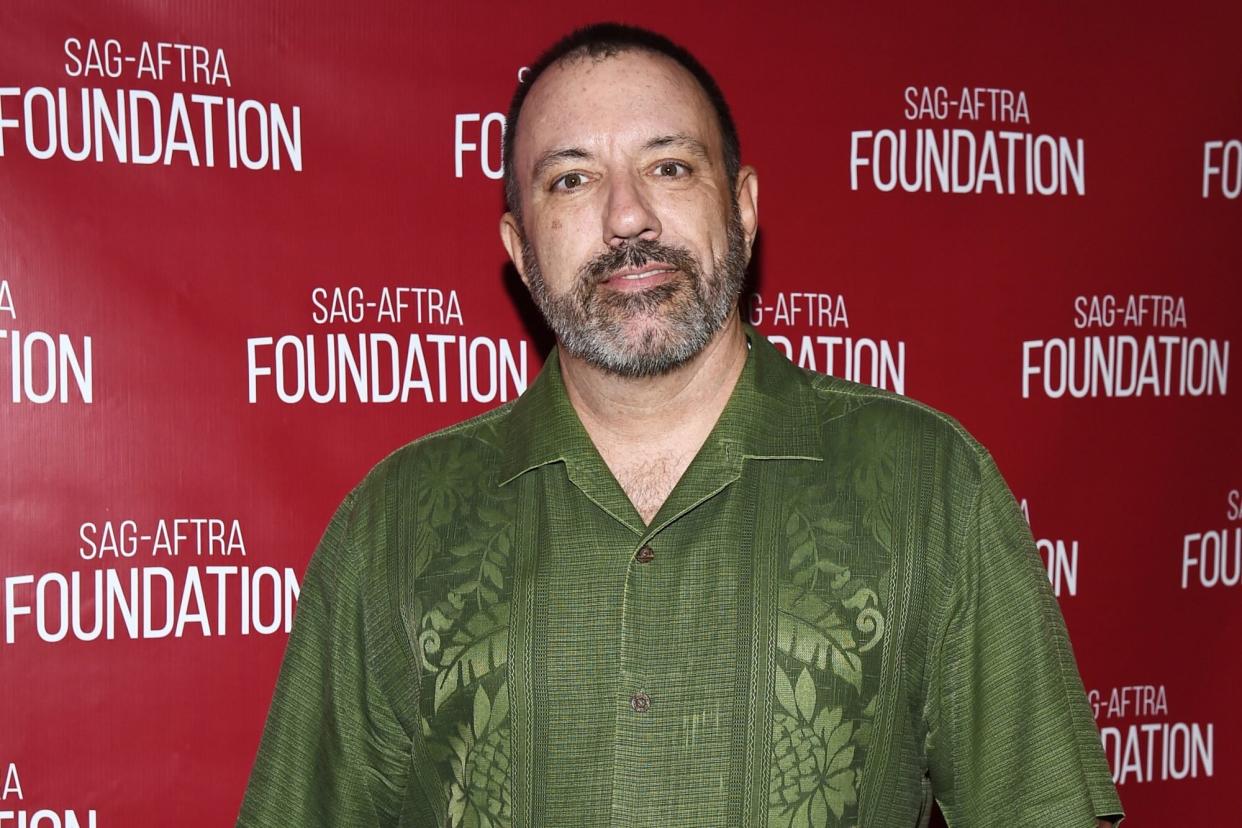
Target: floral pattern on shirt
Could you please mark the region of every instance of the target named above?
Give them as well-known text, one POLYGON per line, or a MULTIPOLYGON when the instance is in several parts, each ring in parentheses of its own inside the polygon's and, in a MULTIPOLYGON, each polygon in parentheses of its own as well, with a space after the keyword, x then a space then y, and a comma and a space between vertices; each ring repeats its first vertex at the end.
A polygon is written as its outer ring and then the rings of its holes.
POLYGON ((445 551, 417 565, 427 576, 417 580, 414 609, 417 618, 419 655, 424 669, 421 722, 429 750, 447 782, 448 828, 507 828, 512 818, 510 720, 506 669, 509 657, 510 609, 513 539, 513 491, 496 487, 483 467, 463 461, 478 455, 461 451, 462 440, 448 439, 427 447, 433 468, 449 470, 450 481, 440 480, 421 493, 417 514, 435 536, 434 548, 445 551))
POLYGON ((788 504, 784 527, 786 553, 779 565, 776 649, 777 656, 771 773, 769 779, 769 824, 775 828, 819 828, 856 824, 861 771, 870 732, 878 680, 879 646, 886 632, 885 616, 877 586, 889 554, 891 517, 887 506, 893 478, 886 450, 872 448, 846 460, 849 471, 836 485, 808 482, 788 504))

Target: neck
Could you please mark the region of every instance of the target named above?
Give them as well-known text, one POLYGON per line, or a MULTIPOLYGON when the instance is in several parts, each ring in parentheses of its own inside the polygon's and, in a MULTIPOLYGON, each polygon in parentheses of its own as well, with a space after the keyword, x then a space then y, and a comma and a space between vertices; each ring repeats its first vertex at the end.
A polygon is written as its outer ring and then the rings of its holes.
POLYGON ((569 399, 597 447, 649 446, 655 443, 678 443, 698 437, 699 444, 720 416, 743 369, 747 355, 747 344, 739 313, 735 310, 725 324, 698 355, 669 373, 655 377, 627 378, 605 372, 563 351, 560 355, 563 375, 569 399))

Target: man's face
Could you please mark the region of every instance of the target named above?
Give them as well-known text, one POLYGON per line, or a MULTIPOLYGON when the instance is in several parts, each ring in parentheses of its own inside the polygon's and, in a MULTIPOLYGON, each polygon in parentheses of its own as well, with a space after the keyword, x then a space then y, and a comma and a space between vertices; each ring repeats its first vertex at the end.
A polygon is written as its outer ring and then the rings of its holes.
MULTIPOLYGON (((501 232, 522 275, 563 349, 597 367, 622 376, 653 376, 668 372, 700 352, 736 307, 754 230, 754 182, 749 181, 741 210, 725 171, 720 131, 711 103, 692 75, 665 56, 634 50, 606 58, 574 57, 552 66, 539 78, 523 106, 514 160, 522 207, 521 223, 506 214, 501 232)), ((749 169, 739 178, 754 178, 749 169)))

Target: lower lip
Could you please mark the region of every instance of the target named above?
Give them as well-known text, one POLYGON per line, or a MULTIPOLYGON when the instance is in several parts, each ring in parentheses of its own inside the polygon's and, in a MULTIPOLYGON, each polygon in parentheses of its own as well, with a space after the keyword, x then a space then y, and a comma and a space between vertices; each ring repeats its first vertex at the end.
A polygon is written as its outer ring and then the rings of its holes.
POLYGON ((612 277, 601 283, 611 289, 625 292, 642 290, 665 283, 673 279, 678 271, 674 269, 664 269, 652 272, 639 278, 632 278, 612 277))

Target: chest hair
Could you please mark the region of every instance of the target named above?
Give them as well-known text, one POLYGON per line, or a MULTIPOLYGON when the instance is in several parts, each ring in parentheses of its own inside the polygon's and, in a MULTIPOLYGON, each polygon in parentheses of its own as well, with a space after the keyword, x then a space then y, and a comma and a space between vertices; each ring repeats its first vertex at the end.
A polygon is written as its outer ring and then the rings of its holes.
POLYGON ((650 455, 606 458, 607 463, 623 489, 645 523, 649 524, 664 503, 689 464, 693 456, 689 453, 662 453, 650 455))

